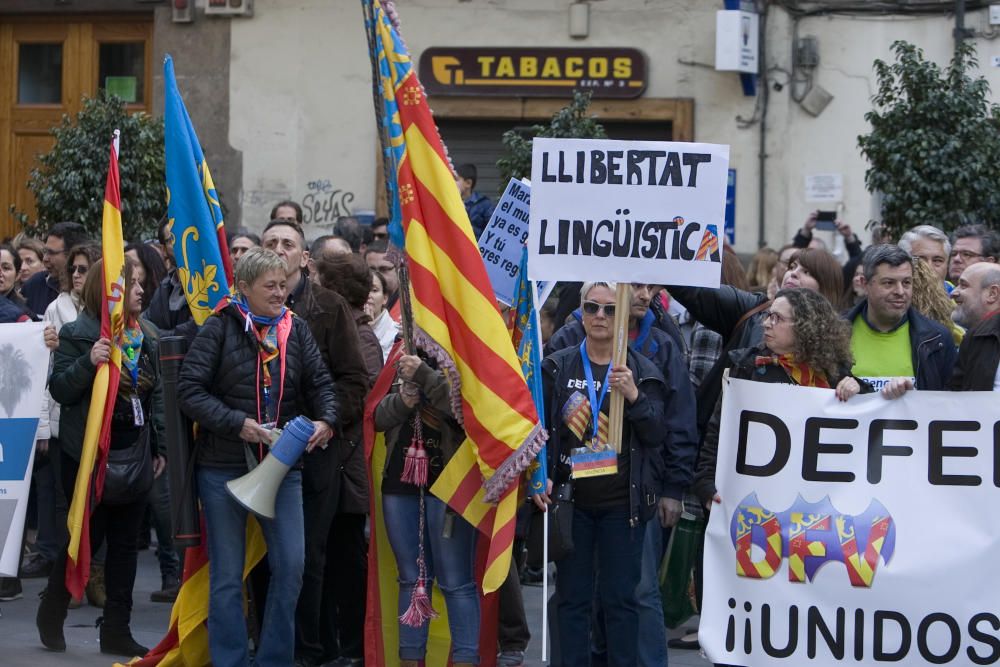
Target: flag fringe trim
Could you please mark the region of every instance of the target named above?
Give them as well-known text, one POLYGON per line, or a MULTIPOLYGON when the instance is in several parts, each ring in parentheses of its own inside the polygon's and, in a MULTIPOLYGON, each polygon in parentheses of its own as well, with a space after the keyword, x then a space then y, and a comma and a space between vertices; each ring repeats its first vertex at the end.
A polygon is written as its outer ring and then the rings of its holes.
MULTIPOLYGON (((493 475, 483 481, 484 502, 496 503, 507 489, 533 462, 548 438, 547 433, 540 424, 536 424, 521 444, 496 470, 493 475)), ((413 331, 414 344, 436 361, 440 369, 446 376, 449 383, 452 411, 460 425, 464 426, 461 390, 461 378, 453 359, 443 347, 420 327, 414 324, 413 331)))

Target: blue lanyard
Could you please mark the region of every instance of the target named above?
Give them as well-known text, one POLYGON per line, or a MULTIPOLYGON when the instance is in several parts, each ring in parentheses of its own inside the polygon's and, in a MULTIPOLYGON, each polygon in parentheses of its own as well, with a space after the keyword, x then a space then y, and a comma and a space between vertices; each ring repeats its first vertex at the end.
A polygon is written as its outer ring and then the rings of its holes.
POLYGON ((593 374, 592 366, 586 351, 586 340, 581 344, 580 353, 587 385, 588 395, 591 407, 592 427, 592 439, 597 440, 599 431, 599 416, 601 407, 609 390, 609 384, 608 380, 611 368, 609 363, 601 389, 600 397, 598 396, 595 388, 593 374))

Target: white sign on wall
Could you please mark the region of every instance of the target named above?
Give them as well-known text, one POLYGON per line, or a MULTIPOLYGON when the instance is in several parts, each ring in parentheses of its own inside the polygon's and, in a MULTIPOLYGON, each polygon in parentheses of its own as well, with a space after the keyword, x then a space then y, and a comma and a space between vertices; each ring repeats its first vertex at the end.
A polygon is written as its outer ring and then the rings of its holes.
POLYGON ((715 69, 721 71, 735 71, 747 73, 759 73, 759 18, 757 13, 738 10, 719 10, 716 14, 716 50, 715 69))
POLYGON ((896 402, 871 393, 840 404, 831 391, 733 379, 725 389, 715 485, 723 502, 713 506, 706 536, 704 594, 699 640, 711 661, 730 665, 839 667, 849 665, 987 665, 1000 661, 1000 580, 995 573, 1000 541, 996 511, 1000 497, 1000 461, 996 456, 1000 427, 996 414, 996 395, 988 392, 911 392, 896 402))
POLYGON ((536 138, 533 142, 529 238, 529 277, 533 280, 593 281, 598 280, 718 287, 719 283, 730 147, 722 145, 689 143, 536 138))
POLYGON ((807 202, 818 202, 835 203, 843 201, 843 175, 839 173, 823 173, 819 174, 809 174, 805 176, 805 198, 807 202))

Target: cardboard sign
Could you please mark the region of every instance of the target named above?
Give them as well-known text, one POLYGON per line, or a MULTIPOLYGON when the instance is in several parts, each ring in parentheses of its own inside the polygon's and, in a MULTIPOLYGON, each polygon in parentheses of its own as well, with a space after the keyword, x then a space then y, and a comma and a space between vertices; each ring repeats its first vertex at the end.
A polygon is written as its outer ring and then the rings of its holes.
POLYGON ((688 143, 536 138, 533 142, 532 185, 529 235, 529 277, 533 280, 591 281, 598 280, 719 287, 729 156, 729 146, 688 143))
POLYGON ((829 390, 732 379, 724 393, 715 484, 722 502, 713 504, 704 547, 704 596, 699 639, 711 662, 755 667, 794 666, 832 667, 895 664, 910 666, 996 664, 1000 657, 999 581, 995 571, 1000 539, 996 518, 1000 464, 995 456, 999 435, 995 393, 912 391, 896 401, 874 394, 854 396, 844 404, 829 390))

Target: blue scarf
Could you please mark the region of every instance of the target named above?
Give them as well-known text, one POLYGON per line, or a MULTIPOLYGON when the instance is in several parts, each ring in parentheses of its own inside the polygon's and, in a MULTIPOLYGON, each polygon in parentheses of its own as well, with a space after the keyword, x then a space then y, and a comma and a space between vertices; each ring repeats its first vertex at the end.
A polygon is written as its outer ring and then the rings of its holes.
POLYGON ((271 327, 276 326, 286 313, 287 309, 283 306, 280 314, 272 318, 265 317, 254 314, 251 310, 245 296, 241 294, 236 294, 232 299, 232 303, 236 306, 245 318, 250 318, 255 325, 266 327, 271 327))

